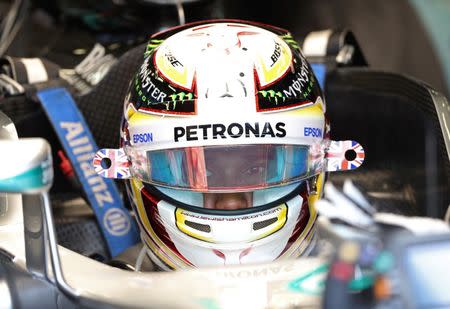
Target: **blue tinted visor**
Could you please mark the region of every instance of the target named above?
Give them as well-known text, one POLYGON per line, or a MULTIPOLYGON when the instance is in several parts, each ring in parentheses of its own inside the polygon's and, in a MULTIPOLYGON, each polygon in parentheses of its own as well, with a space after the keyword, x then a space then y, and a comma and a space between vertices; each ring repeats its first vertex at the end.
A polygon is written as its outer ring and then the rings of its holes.
POLYGON ((311 149, 318 148, 304 145, 241 145, 219 146, 207 146, 147 151, 143 151, 134 149, 128 152, 132 162, 131 171, 134 176, 145 182, 160 186, 202 192, 231 192, 263 189, 274 186, 284 185, 298 181, 320 173, 323 169, 323 156, 320 152, 315 154, 311 149))

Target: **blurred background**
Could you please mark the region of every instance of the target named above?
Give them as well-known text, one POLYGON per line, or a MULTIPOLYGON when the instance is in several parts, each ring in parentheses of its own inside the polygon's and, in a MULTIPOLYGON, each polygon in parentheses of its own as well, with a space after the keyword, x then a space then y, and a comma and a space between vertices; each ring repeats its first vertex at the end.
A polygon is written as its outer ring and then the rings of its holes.
POLYGON ((448 96, 450 91, 450 0, 378 0, 374 1, 362 0, 326 0, 306 1, 282 0, 272 1, 250 0, 242 1, 232 0, 39 0, 0 0, 1 36, 0 55, 6 54, 19 57, 45 57, 63 67, 73 67, 85 57, 96 43, 103 45, 109 53, 118 56, 132 47, 146 42, 150 34, 181 23, 216 18, 230 18, 251 20, 276 25, 290 30, 296 39, 301 41, 308 32, 327 28, 340 29, 348 28, 354 32, 369 63, 372 68, 402 73, 422 80, 448 96))

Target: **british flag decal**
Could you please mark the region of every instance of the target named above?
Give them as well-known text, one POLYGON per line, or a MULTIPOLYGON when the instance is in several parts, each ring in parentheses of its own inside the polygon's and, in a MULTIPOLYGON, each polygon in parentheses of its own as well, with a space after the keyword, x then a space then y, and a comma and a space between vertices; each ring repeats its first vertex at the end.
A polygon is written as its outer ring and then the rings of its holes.
POLYGON ((327 171, 331 171, 350 170, 358 168, 363 162, 365 157, 365 153, 363 147, 358 143, 354 141, 346 140, 348 141, 332 141, 325 157, 328 159, 327 171))
POLYGON ((110 178, 123 179, 130 178, 130 168, 129 170, 130 163, 123 149, 100 149, 96 154, 93 160, 94 169, 97 174, 105 178, 110 178), (104 159, 109 159, 109 163, 107 160, 104 159), (109 164, 109 167, 106 166, 109 164))

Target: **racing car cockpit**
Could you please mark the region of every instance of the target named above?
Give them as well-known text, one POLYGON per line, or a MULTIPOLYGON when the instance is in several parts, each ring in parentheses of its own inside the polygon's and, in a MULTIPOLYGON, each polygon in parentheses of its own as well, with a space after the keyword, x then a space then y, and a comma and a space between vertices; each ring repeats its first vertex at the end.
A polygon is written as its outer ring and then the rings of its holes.
MULTIPOLYGON (((62 77, 55 65, 36 60, 4 59, 2 68, 12 94, 0 99, 0 110, 10 118, 2 116, 2 148, 7 149, 1 170, 11 171, 12 162, 24 168, 0 178, 0 190, 8 192, 3 201, 0 231, 0 287, 10 307, 106 307, 279 308, 309 306, 370 306, 394 299, 389 305, 418 307, 449 304, 449 298, 439 298, 439 303, 426 302, 431 292, 416 302, 405 302, 421 285, 396 290, 385 288, 393 282, 405 282, 410 274, 399 262, 412 245, 412 237, 434 244, 448 256, 448 223, 430 219, 412 222, 405 218, 395 220, 388 216, 377 216, 377 212, 387 212, 405 216, 448 217, 450 169, 449 105, 445 97, 423 83, 405 76, 370 69, 353 35, 347 31, 313 32, 305 38, 302 48, 316 77, 310 79, 320 84, 327 105, 306 93, 301 104, 284 97, 273 76, 302 76, 302 56, 299 46, 286 30, 245 22, 222 20, 183 26, 152 37, 149 42, 124 54, 97 85, 87 93, 81 93, 62 77), (137 217, 141 225, 161 229, 161 223, 139 213, 138 183, 125 185, 107 178, 137 178, 163 188, 148 188, 148 198, 164 217, 191 238, 212 242, 206 235, 212 226, 205 224, 206 217, 219 218, 220 213, 204 211, 199 216, 192 207, 180 210, 163 205, 154 196, 172 196, 169 202, 178 202, 173 190, 190 189, 201 194, 225 194, 231 188, 259 190, 268 185, 290 185, 292 180, 304 180, 306 193, 321 191, 325 180, 316 175, 338 169, 350 171, 324 175, 335 187, 325 185, 325 200, 319 201, 316 208, 320 212, 318 234, 329 241, 318 243, 326 253, 259 264, 208 267, 178 272, 145 272, 144 261, 151 252, 160 252, 156 269, 168 270, 180 265, 196 265, 195 259, 187 255, 177 259, 157 246, 170 246, 170 242, 159 243, 140 235, 151 250, 143 250, 132 217, 137 217), (248 68, 253 75, 241 72, 240 78, 247 76, 273 88, 255 90, 230 83, 223 95, 214 85, 193 90, 188 82, 201 77, 201 71, 211 73, 211 62, 194 74, 176 71, 192 59, 174 57, 191 46, 162 44, 172 36, 183 32, 189 39, 225 26, 231 25, 251 39, 243 39, 232 45, 245 54, 249 44, 268 27, 278 35, 272 39, 274 53, 267 56, 274 64, 291 49, 297 62, 281 64, 276 73, 263 65, 248 68), (313 149, 315 144, 287 147, 287 142, 258 143, 236 147, 231 142, 224 148, 213 141, 236 141, 247 133, 257 139, 263 134, 280 139, 285 137, 288 121, 258 128, 245 113, 248 123, 220 123, 212 115, 214 111, 226 112, 220 105, 193 100, 194 96, 227 100, 229 106, 236 88, 252 91, 258 96, 258 108, 267 113, 266 124, 276 119, 278 110, 287 108, 292 126, 302 125, 303 138, 333 139, 329 147, 340 147, 339 168, 331 167, 332 157, 313 149), (170 119, 170 108, 186 118, 204 108, 210 112, 201 121, 212 120, 210 127, 205 121, 167 127, 186 147, 142 148, 144 143, 155 145, 165 130, 140 130, 140 124, 159 113, 170 119), (239 159, 258 161, 273 172, 270 177, 252 174, 244 180, 235 176, 224 182, 213 178, 215 163, 228 164, 236 152, 239 159), (161 86, 152 88, 146 78, 153 73, 180 78, 184 83, 167 82, 167 89, 187 87, 185 91, 174 92, 170 102, 157 107, 146 103, 145 82, 153 99, 165 103, 161 86), (304 123, 297 109, 317 108, 325 115, 319 135, 314 121, 304 123), (127 192, 132 196, 130 205, 107 209, 106 203, 126 196, 127 192), (277 159, 280 154, 296 168, 308 167, 293 176, 277 159), (417 226, 443 234, 434 238, 428 234, 422 239, 416 231, 417 226), (189 185, 174 172, 167 174, 174 161, 186 176, 189 185), (149 115, 136 117, 136 124, 128 121, 140 107, 146 107, 149 115), (121 254, 137 242, 132 259, 121 254), (197 143, 202 136, 205 141, 209 132, 217 134, 204 144, 197 143), (321 156, 324 165, 314 165, 314 158, 321 156), (10 178, 25 180, 14 187, 10 178), (265 154, 245 158, 248 152, 265 154), (37 78, 36 72, 45 72, 45 78, 37 78), (44 141, 35 137, 46 137, 52 148, 44 141), (153 64, 158 70, 146 72, 153 64), (335 144, 347 140, 359 142, 335 144), (182 165, 183 160, 196 163, 182 165)), ((252 222, 253 232, 272 226, 289 206, 272 211, 278 214, 275 221, 252 222)), ((212 251, 225 264, 228 253, 211 245, 212 251)), ((176 251, 184 251, 168 230, 159 238, 169 237, 176 251)), ((244 209, 237 209, 235 221, 244 221, 244 209)), ((250 255, 251 247, 237 256, 238 262, 250 255)), ((286 219, 272 234, 291 223, 286 219)), ((231 54, 230 47, 223 43, 224 54, 231 54)), ((408 255, 410 266, 418 255, 408 255)), ((222 64, 224 70, 233 66, 231 62, 222 64)), ((241 121, 243 115, 230 115, 241 121)))

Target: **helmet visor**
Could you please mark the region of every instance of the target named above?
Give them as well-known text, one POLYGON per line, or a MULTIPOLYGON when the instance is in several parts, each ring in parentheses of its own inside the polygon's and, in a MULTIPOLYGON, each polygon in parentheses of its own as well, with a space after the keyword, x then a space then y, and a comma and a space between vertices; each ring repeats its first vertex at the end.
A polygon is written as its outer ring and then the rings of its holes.
POLYGON ((285 145, 264 144, 258 145, 208 146, 147 151, 129 147, 126 151, 132 162, 131 171, 134 176, 145 182, 156 185, 179 189, 184 189, 201 192, 212 192, 245 191, 261 189, 273 186, 284 185, 310 177, 319 173, 323 170, 323 155, 321 155, 320 147, 301 145, 285 145), (314 152, 313 149, 320 149, 314 152))

